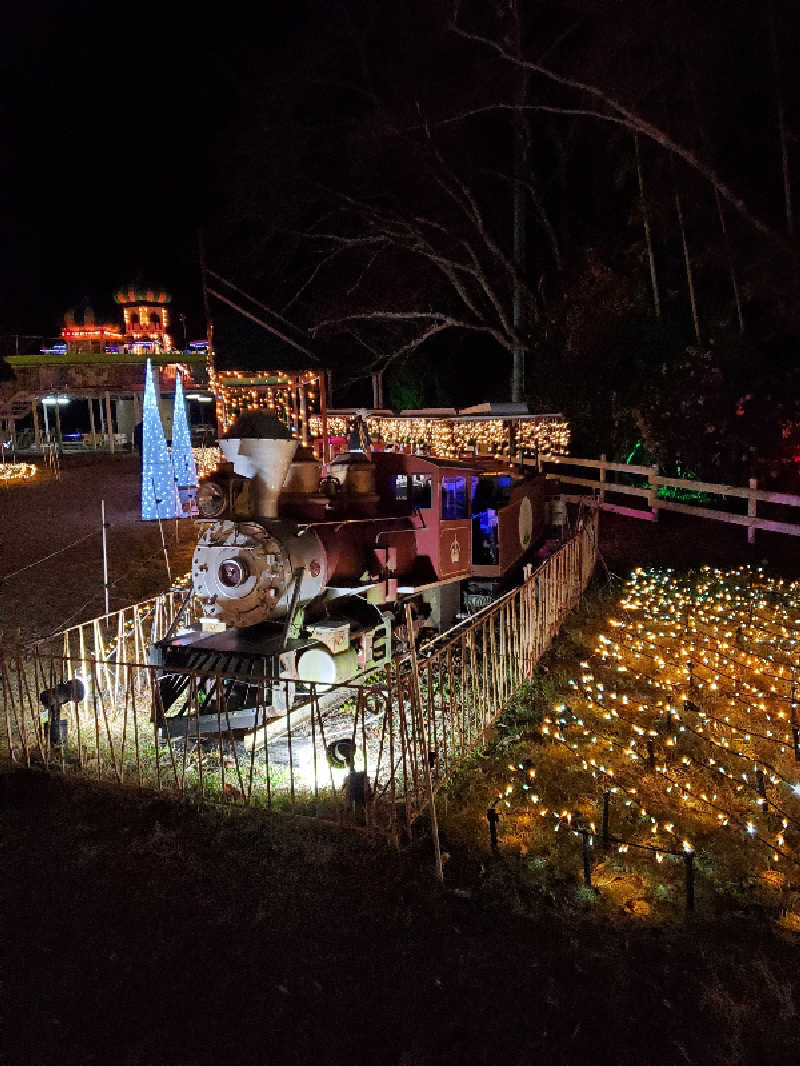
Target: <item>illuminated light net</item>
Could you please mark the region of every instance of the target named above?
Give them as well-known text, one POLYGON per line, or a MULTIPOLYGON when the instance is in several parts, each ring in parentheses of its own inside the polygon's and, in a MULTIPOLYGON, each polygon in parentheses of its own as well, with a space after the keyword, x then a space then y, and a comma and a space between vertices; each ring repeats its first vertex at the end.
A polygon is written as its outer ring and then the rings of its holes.
POLYGON ((143 520, 171 518, 178 515, 176 486, 173 466, 168 450, 161 420, 158 399, 151 360, 147 359, 147 365, 143 412, 142 481, 141 514, 143 520))
MULTIPOLYGON (((477 451, 482 454, 498 457, 510 456, 509 423, 513 425, 514 449, 545 454, 568 455, 570 432, 568 424, 561 416, 534 416, 513 419, 491 418, 403 417, 369 416, 367 420, 369 434, 373 441, 382 441, 384 447, 407 446, 424 449, 431 454, 444 458, 457 458, 466 453, 477 451)), ((348 419, 343 416, 328 416, 328 435, 334 437, 346 437, 348 433, 348 419)), ((311 415, 308 425, 313 436, 322 436, 322 421, 319 415, 311 415)))
POLYGON ((215 471, 219 465, 220 461, 220 449, 216 446, 194 446, 192 450, 198 473, 201 478, 215 471))
POLYGON ((177 372, 175 387, 171 450, 171 457, 177 483, 180 487, 198 487, 198 473, 191 443, 191 435, 188 421, 181 374, 177 372))
POLYGON ((25 481, 31 479, 36 475, 37 471, 36 465, 28 462, 6 462, 0 464, 0 482, 8 483, 25 481))
POLYGON ((698 854, 702 875, 699 883, 719 891, 734 883, 763 902, 766 893, 792 914, 800 911, 800 897, 794 888, 800 877, 800 724, 798 720, 800 616, 800 583, 768 577, 759 569, 744 567, 728 571, 706 568, 686 574, 654 569, 635 571, 624 586, 612 617, 580 620, 581 659, 557 679, 558 695, 545 710, 540 728, 545 744, 508 763, 508 778, 493 802, 503 815, 504 840, 528 850, 541 848, 575 869, 585 832, 600 866, 594 882, 613 894, 615 879, 631 891, 626 877, 635 871, 647 909, 660 898, 680 905, 685 855, 698 854), (602 852, 603 793, 609 808, 609 850, 602 852))
POLYGON ((234 370, 221 371, 209 367, 209 383, 215 395, 217 421, 221 432, 226 432, 234 420, 248 410, 264 410, 275 415, 278 419, 291 428, 297 429, 298 413, 293 407, 290 395, 293 386, 301 385, 305 387, 309 414, 319 399, 318 374, 313 371, 306 371, 299 374, 277 371, 270 373, 268 382, 258 373, 234 370))

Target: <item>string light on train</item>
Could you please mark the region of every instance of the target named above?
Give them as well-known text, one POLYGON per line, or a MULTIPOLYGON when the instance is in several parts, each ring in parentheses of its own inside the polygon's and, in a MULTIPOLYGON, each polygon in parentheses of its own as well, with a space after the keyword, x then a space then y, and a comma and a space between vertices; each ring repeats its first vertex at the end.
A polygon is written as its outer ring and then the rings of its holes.
POLYGON ((220 451, 218 447, 209 447, 211 446, 197 447, 192 448, 199 476, 202 477, 214 472, 220 464, 220 451))
POLYGON ((209 366, 209 384, 215 395, 217 419, 224 433, 239 414, 249 410, 268 410, 295 431, 299 431, 302 404, 293 397, 301 388, 304 392, 308 418, 319 395, 319 373, 314 371, 295 373, 277 371, 266 374, 236 370, 222 371, 209 366))
MULTIPOLYGON (((512 419, 471 417, 458 418, 368 415, 367 424, 371 440, 386 449, 410 448, 444 458, 458 458, 476 453, 497 458, 510 458, 512 445, 509 430, 513 436, 514 450, 537 451, 541 454, 568 455, 570 428, 563 419, 550 416, 529 416, 512 419)), ((348 430, 348 419, 341 415, 328 416, 328 433, 332 436, 345 436, 348 430)), ((311 434, 316 437, 322 436, 322 424, 320 415, 310 415, 309 426, 311 434)))
POLYGON ((9 483, 15 483, 29 480, 35 476, 38 469, 35 464, 24 462, 2 462, 0 465, 0 482, 9 483))

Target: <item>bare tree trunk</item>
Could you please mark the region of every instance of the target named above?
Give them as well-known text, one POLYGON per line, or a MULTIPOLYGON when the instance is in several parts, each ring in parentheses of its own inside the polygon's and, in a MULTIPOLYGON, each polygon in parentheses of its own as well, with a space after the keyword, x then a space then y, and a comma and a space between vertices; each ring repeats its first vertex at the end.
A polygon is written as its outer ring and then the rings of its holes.
POLYGON ((650 227, 648 206, 644 187, 643 172, 641 164, 638 132, 634 132, 634 139, 636 164, 640 196, 640 204, 647 251, 649 261, 655 316, 660 319, 660 299, 650 227))
POLYGON ((744 334, 744 324, 743 313, 736 273, 727 233, 727 229, 720 197, 716 189, 714 191, 718 216, 722 232, 728 266, 737 313, 739 325, 739 330, 740 334, 744 334))
MULTIPOLYGON (((527 204, 526 191, 523 181, 526 169, 527 155, 527 133, 524 107, 527 100, 529 73, 521 66, 518 73, 517 106, 513 114, 514 160, 513 205, 513 249, 512 258, 515 274, 513 282, 512 307, 512 321, 515 334, 518 339, 513 351, 513 361, 511 391, 511 402, 523 402, 525 397, 525 358, 528 350, 525 341, 528 332, 527 317, 522 280, 526 265, 527 237, 527 204)), ((514 5, 515 46, 517 54, 521 56, 521 14, 522 4, 517 0, 514 5)))
POLYGON ((770 44, 771 55, 775 84, 778 126, 782 165, 787 234, 791 237, 794 231, 791 189, 784 115, 784 111, 779 54, 778 49, 773 4, 769 3, 770 44))
POLYGON ((696 301, 696 297, 693 276, 681 206, 680 195, 676 188, 674 196, 680 231, 684 257, 692 317, 697 344, 702 344, 696 301))

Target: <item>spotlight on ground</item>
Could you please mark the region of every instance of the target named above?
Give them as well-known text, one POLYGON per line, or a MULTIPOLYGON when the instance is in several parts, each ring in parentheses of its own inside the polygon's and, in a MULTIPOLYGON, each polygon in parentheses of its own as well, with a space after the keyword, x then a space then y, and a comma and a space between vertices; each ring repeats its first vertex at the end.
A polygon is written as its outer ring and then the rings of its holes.
POLYGON ((60 745, 66 740, 67 730, 67 722, 60 719, 60 709, 63 705, 72 701, 78 702, 84 699, 85 689, 82 681, 76 678, 40 692, 39 699, 42 705, 48 713, 48 722, 51 745, 60 745))

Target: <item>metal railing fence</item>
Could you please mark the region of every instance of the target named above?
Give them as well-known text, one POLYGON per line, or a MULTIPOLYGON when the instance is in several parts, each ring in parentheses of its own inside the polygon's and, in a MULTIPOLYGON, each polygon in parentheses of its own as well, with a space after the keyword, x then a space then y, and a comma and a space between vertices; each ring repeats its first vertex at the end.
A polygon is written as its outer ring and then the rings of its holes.
POLYGON ((172 592, 63 632, 50 641, 9 652, 0 661, 0 702, 4 740, 0 740, 0 763, 81 775, 126 786, 170 791, 192 799, 303 812, 324 818, 354 821, 399 838, 474 749, 485 742, 489 728, 520 690, 552 642, 568 612, 578 604, 591 577, 597 556, 597 512, 581 529, 522 583, 468 622, 422 646, 416 655, 401 654, 367 679, 330 685, 296 683, 264 675, 169 669, 169 675, 180 674, 182 693, 168 715, 159 681, 164 669, 147 663, 148 642, 162 637, 175 620, 191 620, 195 605, 189 595, 172 592), (280 704, 271 699, 275 686, 286 686, 280 704), (250 723, 247 730, 239 725, 245 705, 250 723))

